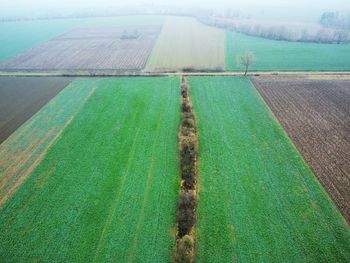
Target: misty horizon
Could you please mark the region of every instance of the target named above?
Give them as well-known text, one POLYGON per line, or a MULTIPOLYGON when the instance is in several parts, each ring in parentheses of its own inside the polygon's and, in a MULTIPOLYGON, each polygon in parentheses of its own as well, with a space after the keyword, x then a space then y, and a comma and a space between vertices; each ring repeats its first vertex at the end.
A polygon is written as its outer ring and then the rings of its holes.
POLYGON ((186 1, 182 0, 178 1, 170 0, 163 1, 141 0, 131 0, 127 3, 118 1, 104 0, 99 1, 95 0, 89 0, 85 1, 79 0, 70 1, 66 0, 61 1, 55 0, 48 1, 38 0, 31 1, 17 0, 10 1, 0 1, 1 4, 0 17, 28 17, 64 15, 69 15, 83 13, 100 14, 107 11, 110 13, 114 11, 117 12, 121 10, 138 11, 144 7, 157 10, 164 7, 172 7, 180 9, 205 9, 212 10, 216 12, 223 12, 230 10, 237 12, 242 16, 255 19, 270 20, 284 20, 304 22, 316 22, 324 11, 336 11, 345 12, 350 11, 350 2, 345 0, 327 1, 311 1, 307 2, 299 0, 294 1, 272 0, 263 2, 255 0, 248 0, 243 3, 232 3, 232 1, 223 0, 213 1, 202 1, 196 0, 186 1))

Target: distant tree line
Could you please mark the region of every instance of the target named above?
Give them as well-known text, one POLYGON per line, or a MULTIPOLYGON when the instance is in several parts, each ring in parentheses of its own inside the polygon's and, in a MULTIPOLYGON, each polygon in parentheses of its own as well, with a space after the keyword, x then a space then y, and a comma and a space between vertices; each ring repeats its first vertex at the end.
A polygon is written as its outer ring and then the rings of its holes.
POLYGON ((324 12, 321 16, 319 22, 322 25, 326 27, 332 27, 337 28, 346 29, 350 30, 350 13, 336 12, 324 12))
POLYGON ((329 43, 338 43, 336 44, 350 43, 350 34, 348 30, 337 28, 333 28, 321 26, 313 26, 296 24, 280 23, 271 23, 246 19, 236 19, 216 17, 198 17, 197 19, 201 22, 208 25, 225 28, 231 30, 253 36, 263 37, 268 39, 279 40, 302 42, 329 43))

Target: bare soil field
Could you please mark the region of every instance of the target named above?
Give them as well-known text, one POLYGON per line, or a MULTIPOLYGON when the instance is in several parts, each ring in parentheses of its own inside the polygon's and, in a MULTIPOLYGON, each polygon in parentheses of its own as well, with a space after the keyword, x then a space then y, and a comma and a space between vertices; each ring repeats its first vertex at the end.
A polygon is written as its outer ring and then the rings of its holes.
POLYGON ((130 26, 122 27, 98 27, 78 28, 57 37, 25 52, 19 54, 1 63, 0 64, 0 70, 24 70, 28 71, 35 70, 91 70, 92 72, 100 70, 138 71, 144 68, 146 62, 161 29, 161 26, 130 26), (129 37, 134 35, 137 37, 129 37))
POLYGON ((350 80, 333 79, 330 77, 326 79, 309 79, 289 76, 287 77, 266 76, 262 77, 253 77, 252 81, 286 131, 317 177, 344 216, 348 223, 350 222, 350 118, 350 80))
POLYGON ((56 95, 72 81, 72 78, 56 77, 0 77, 0 144, 19 127, 56 95))

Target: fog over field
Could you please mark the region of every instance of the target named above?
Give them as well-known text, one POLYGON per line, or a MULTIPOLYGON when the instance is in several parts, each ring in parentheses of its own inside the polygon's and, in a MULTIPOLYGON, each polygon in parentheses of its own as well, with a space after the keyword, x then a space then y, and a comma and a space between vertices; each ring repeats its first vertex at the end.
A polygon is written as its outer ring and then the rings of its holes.
POLYGON ((92 13, 106 11, 111 12, 123 8, 129 11, 135 11, 143 7, 151 8, 153 7, 158 10, 162 7, 174 6, 178 8, 200 8, 225 11, 229 9, 251 18, 270 20, 285 20, 307 22, 316 22, 323 11, 350 11, 350 1, 344 0, 325 1, 315 0, 306 1, 300 0, 291 1, 283 0, 277 0, 261 1, 255 0, 239 1, 219 0, 215 1, 209 0, 133 0, 126 1, 100 0, 35 0, 31 1, 21 0, 12 0, 14 1, 1 0, 0 17, 7 17, 11 16, 24 17, 28 17, 73 14, 77 14, 88 11, 92 13))
POLYGON ((138 262, 198 263, 261 262, 350 262, 350 0, 112 0, 0 0, 0 262, 64 262, 81 263, 138 262))

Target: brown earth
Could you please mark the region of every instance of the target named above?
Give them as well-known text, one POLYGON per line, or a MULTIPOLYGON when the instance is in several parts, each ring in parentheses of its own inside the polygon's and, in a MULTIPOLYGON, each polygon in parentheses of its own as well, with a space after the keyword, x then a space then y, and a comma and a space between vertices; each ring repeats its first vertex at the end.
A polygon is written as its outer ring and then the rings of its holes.
POLYGON ((90 70, 92 72, 104 69, 108 70, 133 71, 138 71, 144 68, 146 62, 160 31, 161 26, 129 26, 127 27, 106 27, 78 28, 66 33, 29 50, 19 54, 1 63, 0 64, 0 69, 12 71, 17 70, 31 71, 40 70, 90 70), (137 37, 122 39, 125 35, 129 36, 136 33, 137 37))
POLYGON ((72 81, 72 78, 56 77, 0 77, 0 144, 19 127, 54 97, 65 87, 72 81))
POLYGON ((346 219, 349 224, 350 221, 350 80, 343 80, 335 79, 331 80, 319 79, 311 79, 295 77, 287 77, 267 76, 265 77, 255 77, 251 79, 253 83, 274 113, 323 186, 346 219))

